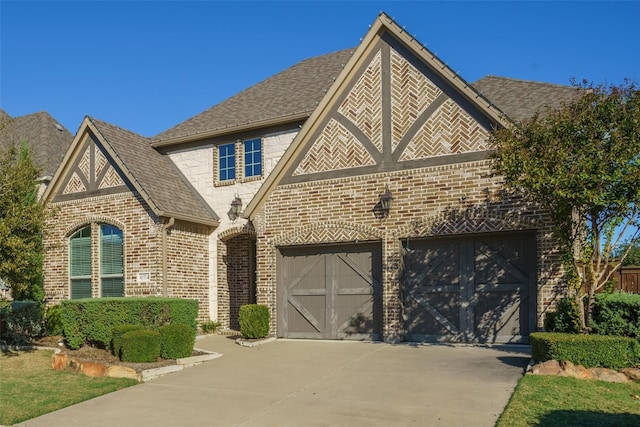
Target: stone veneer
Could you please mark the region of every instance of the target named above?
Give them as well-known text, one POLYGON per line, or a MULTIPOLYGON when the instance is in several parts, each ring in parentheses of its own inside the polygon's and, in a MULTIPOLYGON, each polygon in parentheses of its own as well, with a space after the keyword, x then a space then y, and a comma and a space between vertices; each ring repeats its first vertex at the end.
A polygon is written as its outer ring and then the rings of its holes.
MULTIPOLYGON (((46 232, 44 241, 45 253, 44 267, 45 281, 45 294, 49 305, 70 298, 69 275, 69 238, 78 230, 90 224, 95 227, 101 223, 109 223, 123 230, 125 296, 163 296, 162 240, 163 226, 137 194, 131 193, 114 194, 51 204, 47 206, 48 216, 45 228, 46 232), (150 276, 150 283, 137 283, 137 273, 148 272, 150 276)), ((203 227, 177 221, 169 231, 166 242, 167 260, 167 296, 195 299, 199 300, 199 320, 209 320, 208 246, 209 230, 203 227)), ((93 238, 92 276, 93 297, 100 297, 99 259, 96 255, 98 240, 93 238)))
POLYGON ((559 254, 552 235, 550 219, 540 209, 504 193, 500 178, 491 177, 490 160, 479 161, 295 184, 281 185, 272 192, 256 216, 254 224, 257 234, 257 302, 270 308, 272 319, 272 332, 276 327, 277 312, 276 301, 276 255, 278 246, 343 242, 381 241, 383 250, 383 334, 386 341, 403 340, 404 330, 400 286, 402 264, 401 239, 470 233, 521 230, 535 230, 537 243, 537 324, 542 325, 543 315, 563 288, 559 254), (393 195, 393 206, 387 219, 377 219, 372 211, 383 191, 386 182, 393 195))

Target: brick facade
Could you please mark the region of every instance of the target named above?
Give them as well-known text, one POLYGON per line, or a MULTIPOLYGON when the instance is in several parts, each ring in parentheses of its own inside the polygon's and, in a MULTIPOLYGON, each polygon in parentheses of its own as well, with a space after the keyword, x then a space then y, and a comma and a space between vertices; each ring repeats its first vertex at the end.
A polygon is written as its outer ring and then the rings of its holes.
MULTIPOLYGON (((46 298, 50 305, 70 298, 69 265, 69 239, 78 230, 88 225, 97 230, 98 224, 105 223, 116 226, 123 231, 125 296, 163 296, 162 239, 164 227, 146 206, 142 198, 133 193, 122 193, 49 204, 44 243, 45 251, 44 269, 46 298), (149 283, 138 283, 138 273, 149 273, 149 283)), ((199 317, 203 321, 209 318, 208 295, 208 229, 178 222, 169 231, 166 242, 167 262, 167 296, 191 298, 200 300, 199 317)), ((100 297, 99 273, 98 240, 92 239, 92 297, 100 297)), ((97 236, 97 232, 91 234, 97 236)))
POLYGON ((548 217, 535 207, 503 193, 500 179, 490 177, 490 161, 480 161, 427 168, 280 186, 271 194, 254 222, 258 236, 257 247, 257 301, 270 307, 274 332, 278 313, 276 309, 276 254, 279 246, 344 242, 381 241, 383 246, 383 309, 384 339, 393 341, 403 339, 403 327, 400 278, 402 271, 401 239, 472 233, 524 230, 535 230, 538 254, 537 276, 538 280, 537 319, 540 327, 546 309, 561 289, 562 272, 559 268, 559 255, 551 234, 551 225, 548 217), (383 189, 386 182, 393 193, 393 206, 388 218, 378 220, 372 211, 383 189))

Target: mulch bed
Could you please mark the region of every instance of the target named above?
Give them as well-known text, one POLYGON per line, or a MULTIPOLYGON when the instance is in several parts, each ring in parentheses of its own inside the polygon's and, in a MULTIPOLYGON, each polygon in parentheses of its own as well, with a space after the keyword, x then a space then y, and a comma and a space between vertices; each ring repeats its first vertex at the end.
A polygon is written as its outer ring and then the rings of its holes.
MULTIPOLYGON (((46 347, 59 348, 71 358, 81 361, 87 361, 100 363, 106 366, 113 366, 115 365, 129 367, 139 372, 144 370, 158 368, 166 366, 175 365, 176 361, 172 359, 164 359, 158 358, 157 362, 147 363, 134 363, 121 361, 108 350, 96 347, 92 347, 86 345, 77 350, 70 349, 64 345, 60 345, 60 343, 64 344, 63 336, 47 336, 34 341, 33 345, 46 347)), ((204 354, 194 350, 192 356, 204 354)))

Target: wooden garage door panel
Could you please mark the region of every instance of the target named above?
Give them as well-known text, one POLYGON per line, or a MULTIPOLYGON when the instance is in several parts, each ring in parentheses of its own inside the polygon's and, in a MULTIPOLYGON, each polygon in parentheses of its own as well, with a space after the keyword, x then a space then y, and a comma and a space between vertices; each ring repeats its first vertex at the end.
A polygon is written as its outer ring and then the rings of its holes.
POLYGON ((511 342, 525 341, 533 327, 536 302, 529 299, 529 294, 535 295, 535 284, 536 252, 534 235, 530 233, 503 233, 443 239, 434 238, 406 243, 404 285, 406 326, 410 339, 430 341, 511 342))
POLYGON ((379 245, 364 244, 366 245, 346 245, 331 247, 311 247, 281 248, 279 257, 278 304, 278 335, 296 338, 365 339, 378 339, 382 328, 381 317, 381 253, 379 245))

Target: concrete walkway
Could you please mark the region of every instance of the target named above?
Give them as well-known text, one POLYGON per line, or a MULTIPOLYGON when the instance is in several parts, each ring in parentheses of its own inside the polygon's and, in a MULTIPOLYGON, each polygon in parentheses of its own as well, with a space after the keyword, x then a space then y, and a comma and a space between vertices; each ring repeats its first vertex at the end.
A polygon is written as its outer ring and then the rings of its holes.
POLYGON ((254 348, 240 347, 232 339, 222 336, 211 336, 198 341, 198 347, 223 353, 223 357, 212 361, 30 420, 18 425, 32 427, 117 426, 385 426, 493 426, 508 400, 529 359, 529 353, 512 348, 505 349, 461 346, 390 344, 376 343, 281 340, 254 348))

